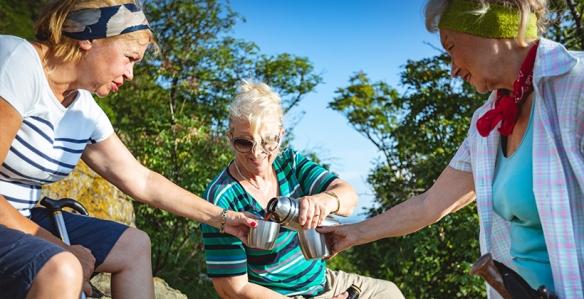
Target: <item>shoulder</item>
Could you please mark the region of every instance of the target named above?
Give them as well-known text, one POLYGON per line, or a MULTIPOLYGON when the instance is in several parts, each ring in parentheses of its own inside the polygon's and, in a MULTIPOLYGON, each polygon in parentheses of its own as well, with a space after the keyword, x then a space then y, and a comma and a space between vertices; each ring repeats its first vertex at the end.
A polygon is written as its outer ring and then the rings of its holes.
POLYGON ((285 162, 287 161, 294 160, 297 154, 297 151, 290 147, 287 147, 280 153, 276 159, 281 162, 285 162))
POLYGON ((0 64, 2 66, 11 61, 13 61, 21 67, 31 64, 36 64, 38 60, 38 55, 31 43, 26 40, 19 37, 7 35, 0 35, 0 64))
POLYGON ((204 199, 205 199, 211 203, 224 208, 228 206, 235 196, 235 186, 237 183, 231 176, 228 171, 228 167, 226 167, 208 184, 205 191, 203 195, 204 199))
POLYGON ((67 119, 77 122, 81 121, 86 122, 92 123, 98 125, 104 123, 109 123, 109 119, 103 110, 99 105, 96 100, 90 92, 86 90, 78 89, 78 94, 76 99, 67 110, 67 119))
POLYGON ((296 169, 298 165, 299 161, 300 161, 305 158, 301 155, 301 154, 291 147, 288 147, 282 151, 278 156, 275 161, 275 163, 278 167, 278 168, 282 170, 289 169, 296 169))
POLYGON ((86 112, 99 112, 103 111, 96 101, 91 92, 82 89, 78 89, 78 94, 77 98, 73 104, 72 108, 79 110, 82 110, 86 112))

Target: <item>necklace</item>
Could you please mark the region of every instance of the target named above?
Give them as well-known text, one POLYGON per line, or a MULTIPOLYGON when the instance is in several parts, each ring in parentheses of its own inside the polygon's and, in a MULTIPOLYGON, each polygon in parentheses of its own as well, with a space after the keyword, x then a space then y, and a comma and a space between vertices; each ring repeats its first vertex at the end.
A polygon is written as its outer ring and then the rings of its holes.
POLYGON ((248 182, 249 182, 249 184, 257 190, 265 194, 270 191, 271 191, 272 184, 270 180, 270 185, 268 190, 265 192, 261 189, 257 183, 252 182, 252 180, 251 179, 244 176, 240 170, 236 162, 234 160, 234 164, 237 172, 240 177, 248 182))

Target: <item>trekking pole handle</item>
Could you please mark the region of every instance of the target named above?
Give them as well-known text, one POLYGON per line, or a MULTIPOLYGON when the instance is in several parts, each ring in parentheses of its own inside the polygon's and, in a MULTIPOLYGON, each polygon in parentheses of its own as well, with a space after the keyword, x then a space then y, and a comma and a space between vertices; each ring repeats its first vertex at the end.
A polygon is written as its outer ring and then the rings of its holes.
MULTIPOLYGON (((70 242, 62 212, 62 209, 66 207, 71 208, 81 214, 87 216, 88 212, 82 204, 74 200, 69 198, 64 198, 59 200, 55 200, 45 197, 41 200, 40 204, 50 210, 54 217, 55 222, 57 226, 57 229, 63 242, 67 245, 71 245, 70 242)), ((85 292, 82 291, 80 295, 80 299, 86 299, 85 292)))

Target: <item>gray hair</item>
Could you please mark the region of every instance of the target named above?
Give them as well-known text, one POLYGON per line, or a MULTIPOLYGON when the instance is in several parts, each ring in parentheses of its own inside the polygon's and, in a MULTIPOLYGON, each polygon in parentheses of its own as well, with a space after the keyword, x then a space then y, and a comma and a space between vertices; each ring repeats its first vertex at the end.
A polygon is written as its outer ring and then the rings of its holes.
POLYGON ((229 108, 229 120, 230 130, 232 129, 232 125, 235 120, 244 120, 249 122, 254 133, 256 133, 267 125, 273 125, 279 129, 282 127, 283 113, 280 96, 270 88, 267 84, 251 80, 242 80, 238 87, 238 91, 233 102, 229 108))
MULTIPOLYGON (((517 41, 522 45, 527 45, 526 36, 525 38, 528 24, 528 17, 531 12, 535 13, 538 19, 538 30, 540 34, 545 32, 547 22, 546 18, 547 10, 547 0, 470 0, 481 4, 481 6, 478 10, 469 12, 480 17, 488 11, 490 4, 498 4, 518 9, 520 11, 521 21, 521 25, 518 32, 517 41)), ((426 29, 430 32, 436 32, 439 30, 438 26, 441 17, 444 13, 450 2, 450 0, 428 0, 428 1, 425 7, 425 23, 426 29)))

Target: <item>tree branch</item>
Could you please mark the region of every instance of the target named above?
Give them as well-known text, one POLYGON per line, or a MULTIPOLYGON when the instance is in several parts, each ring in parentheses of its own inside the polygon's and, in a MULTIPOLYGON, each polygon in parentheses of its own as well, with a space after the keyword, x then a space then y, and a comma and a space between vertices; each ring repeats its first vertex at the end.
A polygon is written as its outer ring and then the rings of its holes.
POLYGON ((566 0, 566 3, 574 20, 574 22, 576 26, 576 33, 578 40, 579 40, 581 49, 584 50, 584 29, 581 22, 581 17, 576 9, 576 5, 574 4, 572 0, 566 0))

